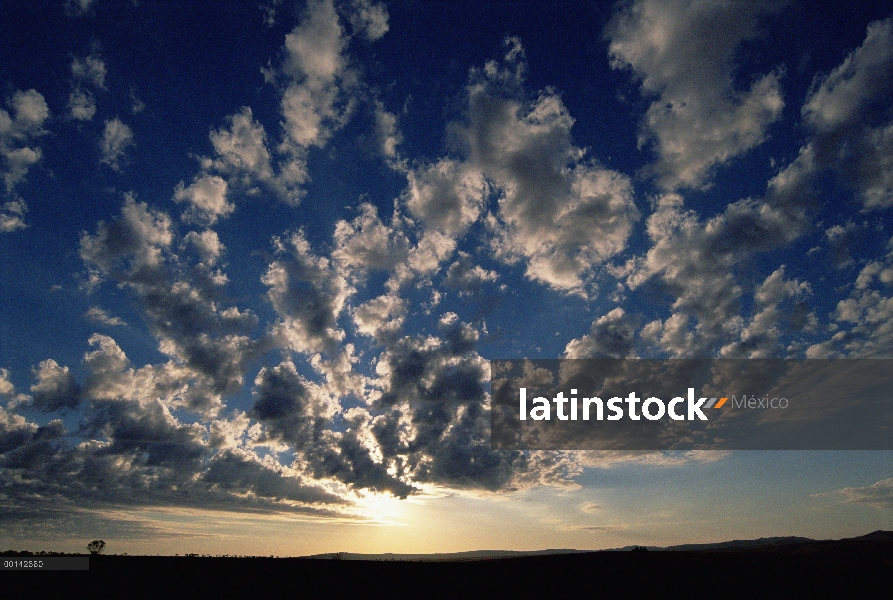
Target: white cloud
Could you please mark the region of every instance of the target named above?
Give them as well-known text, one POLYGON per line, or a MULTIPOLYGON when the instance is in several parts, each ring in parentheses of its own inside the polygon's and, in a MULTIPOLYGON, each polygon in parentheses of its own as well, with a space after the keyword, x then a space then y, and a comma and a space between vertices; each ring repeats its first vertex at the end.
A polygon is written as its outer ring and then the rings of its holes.
POLYGON ((378 216, 376 207, 369 203, 362 203, 359 207, 360 214, 352 221, 341 220, 336 223, 334 235, 335 249, 332 253, 332 258, 345 268, 361 274, 369 270, 388 270, 405 261, 408 255, 408 239, 397 227, 385 225, 378 216))
POLYGON ((780 337, 786 330, 795 333, 814 330, 818 323, 814 314, 801 299, 812 294, 811 284, 796 279, 792 280, 785 279, 785 268, 783 264, 764 280, 757 288, 754 294, 757 309, 748 323, 742 325, 739 339, 722 347, 718 355, 724 358, 777 358, 781 353, 780 337))
POLYGON ((184 237, 184 241, 192 245, 198 252, 203 265, 210 266, 215 264, 220 257, 225 248, 220 241, 218 234, 212 230, 206 230, 201 233, 191 231, 184 237))
POLYGON ((379 150, 383 156, 393 159, 397 157, 397 146, 402 142, 402 136, 398 130, 397 125, 397 118, 394 114, 387 111, 382 103, 377 101, 374 106, 375 132, 379 150))
POLYGON ((480 216, 489 187, 480 171, 467 164, 448 159, 443 159, 432 165, 418 167, 408 173, 408 186, 405 196, 406 205, 410 213, 423 221, 426 227, 453 237, 461 237, 480 216))
POLYGON ((890 173, 893 158, 893 117, 888 109, 893 99, 893 18, 871 23, 867 28, 865 42, 847 56, 841 64, 824 77, 818 77, 802 110, 803 119, 813 130, 814 136, 801 151, 801 157, 792 166, 810 176, 824 168, 836 169, 859 193, 865 208, 883 208, 893 205, 893 177, 890 173))
POLYGON ((87 14, 96 2, 96 0, 67 0, 65 6, 66 13, 70 16, 75 17, 83 16, 87 14))
POLYGON ((760 18, 777 11, 784 3, 774 1, 721 3, 702 0, 638 0, 622 7, 607 28, 612 67, 630 68, 641 82, 643 94, 657 97, 646 113, 640 145, 654 139, 658 160, 652 169, 665 189, 708 187, 713 169, 759 144, 765 139, 767 127, 780 117, 783 105, 777 72, 765 75, 754 82, 748 90, 736 90, 733 84, 734 54, 740 43, 757 35, 760 18))
MULTIPOLYGON (((0 158, 2 158, 2 173, 7 194, 13 194, 15 188, 25 177, 31 167, 41 159, 42 151, 35 143, 37 139, 44 134, 43 125, 50 115, 49 109, 43 96, 35 90, 22 91, 18 90, 6 102, 12 113, 0 108, 0 158)), ((16 200, 4 207, 2 220, 5 232, 20 228, 21 216, 25 209, 24 203, 16 200)))
MULTIPOLYGON (((801 207, 778 206, 771 202, 746 199, 728 205, 723 213, 703 221, 692 211, 683 209, 683 198, 678 194, 670 193, 657 198, 654 212, 647 220, 647 233, 653 244, 643 259, 634 260, 626 283, 634 290, 658 274, 667 290, 677 298, 671 308, 677 313, 671 321, 673 328, 659 335, 668 345, 664 348, 675 355, 683 356, 709 352, 739 335, 744 323, 739 314, 739 300, 743 290, 736 280, 733 269, 739 263, 755 254, 783 246, 800 236, 808 225, 801 207), (679 345, 691 341, 695 346, 679 345)), ((653 325, 648 332, 658 335, 653 325)))
POLYGON ((109 326, 126 326, 127 324, 124 320, 118 317, 109 315, 107 311, 99 307, 91 307, 84 315, 89 321, 109 326))
POLYGON ((517 39, 509 39, 503 65, 490 60, 481 71, 474 73, 468 89, 469 119, 464 135, 470 154, 470 163, 484 174, 500 194, 495 220, 490 222, 495 230, 494 250, 498 258, 510 263, 526 260, 526 276, 562 291, 584 294, 583 288, 597 266, 623 249, 638 215, 633 200, 631 183, 627 177, 584 160, 585 151, 573 145, 570 133, 573 120, 555 92, 543 91, 533 103, 511 98, 522 97, 523 51, 517 39))
POLYGON ((841 352, 850 357, 893 357, 893 286, 893 251, 881 260, 869 261, 858 274, 853 291, 849 298, 839 301, 831 316, 846 330, 838 332, 828 345, 815 347, 813 353, 841 352))
POLYGON ((12 395, 15 391, 14 385, 12 383, 9 379, 9 371, 4 368, 0 368, 0 395, 12 395))
POLYGON ((271 158, 267 146, 266 133, 262 125, 253 118, 252 110, 248 107, 242 107, 241 111, 227 118, 229 127, 213 131, 209 136, 219 159, 212 164, 220 172, 243 177, 245 186, 250 187, 252 180, 269 182, 274 178, 270 162, 271 158))
POLYGON ((163 251, 170 247, 173 241, 172 221, 167 214, 150 209, 147 204, 136 201, 132 195, 126 195, 120 218, 109 224, 100 221, 95 237, 82 233, 80 255, 86 261, 97 266, 105 272, 111 272, 120 268, 122 262, 125 269, 129 266, 129 275, 135 277, 140 274, 157 270, 163 263, 163 251))
POLYGON ((276 247, 279 258, 270 263, 261 281, 269 288, 267 295, 280 318, 275 330, 283 344, 299 352, 311 354, 321 352, 333 353, 345 335, 337 321, 344 308, 347 299, 355 291, 329 258, 315 256, 302 232, 291 235, 286 241, 276 239, 276 247))
POLYGON ((121 167, 121 163, 127 150, 134 145, 134 137, 132 129, 117 118, 106 121, 103 136, 100 145, 102 156, 101 163, 106 164, 115 171, 119 171, 121 167))
POLYGON ((877 482, 871 485, 862 487, 849 487, 833 492, 828 492, 810 495, 816 497, 836 496, 841 498, 840 504, 859 504, 871 507, 881 511, 890 511, 893 507, 893 478, 889 478, 877 482))
POLYGON ((70 69, 72 74, 72 90, 69 96, 68 106, 71 118, 81 121, 88 121, 93 119, 97 109, 95 97, 88 87, 99 89, 105 89, 106 66, 103 60, 95 52, 82 59, 76 57, 72 61, 70 69))
POLYGON ((871 23, 867 29, 865 40, 862 45, 847 56, 841 64, 825 77, 817 80, 818 84, 802 108, 803 118, 818 131, 828 131, 845 127, 858 119, 873 99, 886 94, 893 86, 889 76, 893 63, 893 19, 871 23))
POLYGON ((627 314, 622 308, 617 307, 593 322, 589 333, 568 343, 565 350, 565 357, 569 359, 619 358, 628 358, 634 356, 634 347, 636 324, 636 319, 627 314))
POLYGON ((23 200, 14 200, 4 203, 0 211, 0 232, 10 232, 25 228, 27 226, 24 220, 24 215, 27 210, 27 206, 23 200))
POLYGON ((38 367, 32 370, 32 376, 36 381, 30 388, 33 398, 33 405, 42 411, 51 412, 64 408, 75 408, 80 402, 81 390, 67 366, 60 366, 53 359, 42 361, 38 367))
POLYGON ((160 369, 164 377, 178 382, 168 394, 176 393, 174 403, 201 412, 214 412, 220 409, 223 395, 232 393, 243 384, 244 366, 267 342, 264 338, 254 339, 248 334, 257 326, 257 318, 249 311, 240 311, 236 306, 227 306, 220 296, 220 287, 228 280, 215 264, 223 248, 214 232, 188 235, 177 246, 171 218, 167 215, 127 196, 120 217, 109 223, 100 222, 95 235, 82 234, 80 255, 97 276, 113 278, 121 286, 131 290, 141 302, 150 332, 158 339, 158 350, 171 358, 172 362, 160 369), (201 261, 196 263, 174 252, 176 247, 194 247, 201 261))
POLYGON ((346 62, 343 52, 346 43, 336 10, 331 0, 314 0, 308 4, 304 21, 286 36, 285 43, 287 54, 283 70, 292 79, 283 94, 282 107, 286 137, 282 149, 293 154, 294 158, 303 161, 305 150, 311 146, 323 146, 333 131, 340 127, 347 115, 348 107, 341 105, 341 88, 346 62))
POLYGON ((498 275, 495 271, 486 270, 482 266, 473 264, 471 255, 460 251, 457 256, 457 260, 448 268, 443 282, 447 287, 459 290, 460 296, 475 295, 480 293, 485 283, 497 281, 498 275))
POLYGON ((105 79, 107 72, 104 61, 96 54, 94 53, 82 59, 74 58, 71 64, 71 73, 76 82, 89 84, 100 89, 105 89, 105 79))
POLYGON ((187 188, 182 181, 177 187, 174 194, 174 201, 179 202, 186 202, 190 205, 183 215, 184 220, 205 225, 213 225, 219 218, 228 216, 235 210, 235 206, 227 200, 227 182, 219 176, 204 175, 197 177, 187 188))
MULTIPOLYGON (((304 194, 300 187, 308 181, 307 157, 310 147, 324 147, 333 135, 346 124, 358 102, 364 101, 359 73, 350 67, 346 51, 351 35, 343 28, 334 0, 309 0, 301 22, 285 38, 285 58, 279 71, 267 71, 268 79, 285 78, 281 104, 283 139, 276 149, 282 157, 277 166, 279 180, 288 193, 284 199, 296 205, 304 194)), ((355 34, 362 30, 369 41, 380 38, 387 31, 387 13, 384 7, 366 0, 358 0, 349 7, 342 6, 353 25, 355 34)), ((375 132, 385 157, 394 157, 399 138, 393 116, 376 103, 375 132)))
POLYGON ((893 18, 868 25, 865 42, 854 51, 815 88, 803 108, 803 117, 817 132, 816 144, 827 161, 841 168, 862 194, 862 200, 867 208, 879 208, 893 205, 893 179, 890 173, 893 162, 893 124, 889 110, 882 107, 880 115, 876 114, 879 106, 888 106, 893 98, 893 85, 891 75, 893 71, 893 18), (886 124, 872 126, 879 116, 885 118, 886 124), (848 152, 842 151, 842 147, 850 147, 848 152))
POLYGON ((71 117, 76 120, 85 121, 91 120, 95 114, 97 109, 95 99, 90 91, 78 88, 71 92, 68 105, 71 117))
POLYGON ((407 311, 407 303, 394 293, 380 296, 366 302, 355 309, 353 313, 354 320, 358 333, 373 337, 380 343, 387 343, 394 340, 400 333, 407 311))
POLYGON ((385 35, 389 29, 389 25, 388 21, 389 17, 386 6, 383 4, 374 3, 370 0, 353 0, 352 5, 353 12, 350 15, 350 21, 356 33, 363 32, 366 38, 370 41, 374 41, 379 39, 385 35))

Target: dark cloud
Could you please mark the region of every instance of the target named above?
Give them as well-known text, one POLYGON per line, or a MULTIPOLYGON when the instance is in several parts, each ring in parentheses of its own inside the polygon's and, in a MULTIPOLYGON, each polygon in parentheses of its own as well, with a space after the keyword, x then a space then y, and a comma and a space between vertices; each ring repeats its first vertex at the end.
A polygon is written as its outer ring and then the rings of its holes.
POLYGON ((337 320, 343 309, 347 299, 354 291, 344 276, 339 273, 328 258, 314 256, 303 234, 299 232, 284 241, 278 239, 276 243, 280 257, 270 264, 262 280, 269 288, 267 295, 281 320, 276 330, 285 344, 300 352, 314 353, 323 351, 332 352, 345 335, 338 326, 337 320))
POLYGON ((61 367, 53 359, 42 361, 38 368, 32 371, 32 375, 36 381, 30 388, 33 395, 33 406, 45 412, 52 412, 64 408, 74 408, 80 403, 81 390, 74 377, 69 371, 68 367, 61 367))
POLYGON ((256 317, 235 307, 224 308, 221 287, 228 279, 215 265, 223 249, 215 233, 207 231, 201 234, 191 232, 186 238, 198 251, 200 262, 188 267, 173 250, 176 237, 170 217, 128 196, 120 217, 109 224, 100 223, 96 235, 81 234, 81 256, 88 265, 132 290, 142 302, 150 330, 159 341, 159 350, 188 367, 197 384, 183 399, 192 409, 213 410, 220 404, 222 395, 234 393, 243 383, 244 363, 265 344, 264 339, 256 340, 247 335, 257 324, 256 317))

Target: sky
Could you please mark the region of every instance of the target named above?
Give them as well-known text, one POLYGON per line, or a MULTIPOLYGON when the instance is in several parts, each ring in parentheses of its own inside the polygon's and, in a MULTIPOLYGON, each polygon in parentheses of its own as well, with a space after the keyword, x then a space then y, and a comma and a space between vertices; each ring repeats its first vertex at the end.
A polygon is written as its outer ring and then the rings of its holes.
POLYGON ((616 2, 376 2, 372 0, 154 1, 66 0, 0 4, 0 549, 77 551, 102 538, 109 553, 302 555, 325 552, 447 552, 481 549, 608 548, 792 535, 826 539, 893 529, 893 451, 498 452, 490 448, 490 358, 893 358, 893 3, 667 0, 616 2))

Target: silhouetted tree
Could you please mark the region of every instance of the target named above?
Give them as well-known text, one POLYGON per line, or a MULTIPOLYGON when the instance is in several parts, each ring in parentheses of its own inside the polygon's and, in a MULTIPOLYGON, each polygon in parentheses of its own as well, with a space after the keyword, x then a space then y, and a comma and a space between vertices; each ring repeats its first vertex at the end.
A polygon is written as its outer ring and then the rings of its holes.
POLYGON ((87 544, 87 548, 91 554, 98 554, 102 551, 106 544, 103 540, 95 540, 87 544))

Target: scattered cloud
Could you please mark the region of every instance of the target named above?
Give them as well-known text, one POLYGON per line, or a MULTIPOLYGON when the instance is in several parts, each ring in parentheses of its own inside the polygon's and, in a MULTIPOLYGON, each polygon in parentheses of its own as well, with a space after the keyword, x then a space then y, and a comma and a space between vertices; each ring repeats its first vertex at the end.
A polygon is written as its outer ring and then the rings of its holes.
MULTIPOLYGON (((42 158, 42 150, 34 143, 45 133, 44 125, 50 115, 48 106, 42 94, 32 89, 25 91, 18 90, 5 102, 10 111, 0 108, 0 154, 3 160, 2 172, 6 193, 11 195, 16 185, 22 181, 31 167, 42 158)), ((4 207, 9 215, 10 208, 4 207)))
POLYGON ((133 132, 131 128, 116 117, 105 122, 104 132, 100 145, 102 156, 100 163, 105 164, 116 171, 120 171, 122 162, 125 157, 125 152, 131 147, 135 145, 133 132))
POLYGON ((352 5, 352 11, 350 15, 350 20, 356 34, 362 32, 365 38, 370 41, 374 41, 379 39, 386 34, 389 28, 387 7, 383 4, 375 3, 370 0, 353 0, 352 5))
POLYGON ((656 98, 647 110, 639 140, 640 147, 653 141, 658 158, 650 170, 666 190, 708 187, 714 169, 765 141, 767 127, 780 117, 784 104, 780 89, 781 70, 756 78, 748 89, 737 89, 733 83, 734 53, 741 43, 757 37, 761 19, 778 11, 785 3, 773 0, 726 4, 693 0, 637 0, 621 6, 606 30, 612 66, 618 69, 630 69, 641 84, 643 95, 656 98))
POLYGON ((89 321, 108 326, 125 326, 128 324, 125 321, 118 317, 109 315, 107 311, 99 307, 91 307, 84 315, 89 321))
POLYGON ((893 506, 893 478, 889 478, 864 487, 848 487, 837 491, 812 494, 811 497, 835 497, 840 498, 839 504, 853 504, 864 505, 882 511, 889 511, 893 506))
POLYGON ((540 92, 538 98, 532 102, 520 100, 526 63, 520 42, 512 37, 506 41, 507 52, 502 62, 489 61, 482 70, 474 70, 468 89, 469 122, 461 128, 470 154, 469 162, 492 182, 498 193, 498 209, 490 220, 494 233, 493 250, 496 257, 509 264, 525 260, 527 277, 565 292, 586 295, 584 288, 595 267, 624 249, 638 215, 629 178, 585 159, 585 151, 573 145, 570 134, 573 120, 558 95, 548 90, 540 92))

